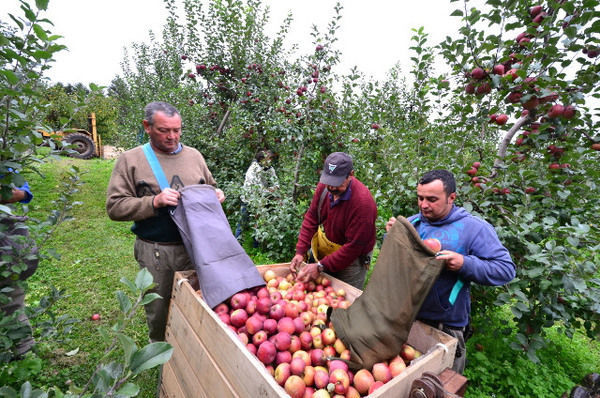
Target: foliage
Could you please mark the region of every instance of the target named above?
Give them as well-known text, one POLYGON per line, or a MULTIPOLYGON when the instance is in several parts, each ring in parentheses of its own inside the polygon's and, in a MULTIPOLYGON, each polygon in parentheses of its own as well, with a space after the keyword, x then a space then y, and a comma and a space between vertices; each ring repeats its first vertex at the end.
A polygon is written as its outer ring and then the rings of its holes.
POLYGON ((452 93, 456 100, 444 121, 458 123, 473 130, 465 134, 499 138, 496 154, 478 147, 479 156, 471 159, 482 163, 481 167, 461 176, 461 193, 465 198, 465 206, 495 225, 500 237, 509 249, 518 267, 518 278, 505 289, 474 289, 474 300, 479 308, 510 303, 518 331, 511 347, 526 351, 530 359, 537 361, 536 350, 544 345, 547 329, 558 322, 566 335, 571 336, 576 329, 583 327, 590 337, 598 336, 600 313, 600 285, 598 279, 598 244, 600 236, 596 216, 600 210, 596 193, 600 169, 592 145, 600 140, 597 101, 600 91, 596 50, 600 31, 598 1, 548 1, 534 7, 524 2, 502 3, 487 1, 485 7, 469 8, 467 2, 453 13, 464 21, 460 39, 447 39, 440 47, 445 59, 453 68, 455 87, 452 93), (506 124, 493 122, 503 113, 513 118, 506 124))
POLYGON ((549 328, 547 338, 552 343, 538 352, 541 364, 536 364, 530 361, 525 353, 506 349, 506 342, 515 338, 516 330, 510 310, 505 306, 500 311, 496 310, 474 318, 475 334, 467 343, 468 363, 465 374, 469 381, 466 397, 512 396, 533 397, 559 397, 587 374, 598 371, 597 365, 600 360, 600 348, 596 343, 591 345, 581 345, 582 334, 578 334, 572 338, 565 336, 557 327, 549 328))

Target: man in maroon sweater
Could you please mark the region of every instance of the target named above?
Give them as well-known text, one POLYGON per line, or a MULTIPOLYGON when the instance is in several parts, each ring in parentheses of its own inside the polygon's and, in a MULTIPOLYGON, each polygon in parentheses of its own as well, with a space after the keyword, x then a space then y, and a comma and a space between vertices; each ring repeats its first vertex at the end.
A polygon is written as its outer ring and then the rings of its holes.
POLYGON ((323 271, 362 290, 371 255, 376 239, 375 223, 377 216, 377 208, 369 189, 354 176, 352 158, 344 152, 334 152, 327 157, 321 176, 311 203, 302 223, 296 248, 296 254, 291 261, 290 270, 297 275, 296 280, 304 282, 317 277, 323 271), (318 229, 321 224, 329 250, 325 250, 325 256, 320 249, 316 257, 317 262, 301 266, 313 238, 318 229))

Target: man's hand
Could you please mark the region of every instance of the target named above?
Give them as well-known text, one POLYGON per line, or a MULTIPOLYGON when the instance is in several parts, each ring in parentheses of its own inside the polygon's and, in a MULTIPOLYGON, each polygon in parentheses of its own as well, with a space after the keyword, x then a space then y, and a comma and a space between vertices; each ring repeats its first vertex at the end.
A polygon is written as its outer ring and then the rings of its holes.
POLYGON ((225 195, 223 191, 220 189, 216 189, 215 191, 219 202, 222 203, 223 203, 225 199, 225 195))
POLYGON ((436 255, 436 259, 441 260, 446 260, 446 268, 451 271, 459 271, 462 267, 464 262, 464 258, 461 254, 448 250, 442 250, 436 255))
POLYGON ((157 208, 171 206, 177 206, 180 195, 179 192, 171 188, 165 188, 160 194, 156 195, 153 199, 153 204, 154 208, 157 208))
POLYGON ((289 267, 290 271, 295 278, 297 274, 300 269, 301 265, 304 261, 304 256, 301 254, 296 254, 291 261, 289 267))
POLYGON ((13 187, 11 196, 7 199, 4 199, 0 197, 0 203, 4 204, 7 203, 12 203, 19 202, 24 199, 27 195, 25 191, 20 189, 14 188, 13 187))
POLYGON ((388 222, 387 222, 385 226, 386 232, 389 232, 392 227, 397 220, 395 217, 391 217, 388 222))
POLYGON ((296 277, 296 281, 305 283, 316 279, 319 275, 318 265, 315 263, 309 263, 311 264, 306 264, 301 268, 296 277))

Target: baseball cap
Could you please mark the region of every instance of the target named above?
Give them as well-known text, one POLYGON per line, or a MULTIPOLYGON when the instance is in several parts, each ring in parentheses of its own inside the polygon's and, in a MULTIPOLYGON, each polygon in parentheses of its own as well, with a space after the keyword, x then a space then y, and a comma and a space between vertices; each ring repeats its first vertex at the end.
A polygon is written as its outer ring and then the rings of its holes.
POLYGON ((353 169, 353 164, 352 159, 348 154, 341 152, 334 152, 326 158, 320 179, 320 182, 324 184, 336 187, 341 185, 353 169))

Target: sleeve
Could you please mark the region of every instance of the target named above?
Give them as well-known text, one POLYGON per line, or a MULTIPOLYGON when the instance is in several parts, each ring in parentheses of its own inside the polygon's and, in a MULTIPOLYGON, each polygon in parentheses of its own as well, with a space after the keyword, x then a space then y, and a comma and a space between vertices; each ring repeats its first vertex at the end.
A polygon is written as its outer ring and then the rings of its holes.
POLYGON ((516 276, 515 266, 508 251, 501 243, 493 227, 487 223, 483 223, 477 233, 473 234, 474 238, 467 253, 464 257, 463 267, 459 270, 459 275, 462 279, 474 282, 483 285, 496 286, 503 285, 511 281, 516 276))
POLYGON ((106 210, 110 219, 117 221, 139 221, 156 215, 152 202, 154 197, 150 195, 139 197, 136 196, 135 180, 133 174, 133 170, 129 165, 126 156, 121 155, 117 160, 111 176, 107 190, 106 210))
MULTIPOLYGON (((311 240, 318 228, 318 214, 317 209, 321 193, 326 186, 319 184, 316 189, 309 208, 305 214, 301 227, 296 248, 296 254, 305 254, 308 250, 310 248, 311 240)), ((324 203, 328 203, 326 200, 324 203)))
POLYGON ((25 182, 23 186, 17 188, 25 193, 25 198, 18 202, 25 204, 26 204, 32 201, 33 195, 30 189, 28 182, 25 182))
POLYGON ((338 272, 348 267, 363 253, 368 252, 367 246, 372 243, 376 234, 375 224, 376 218, 376 212, 369 203, 364 202, 355 208, 353 214, 349 217, 350 221, 345 230, 345 235, 346 243, 339 249, 333 253, 323 258, 322 263, 327 271, 338 272))

